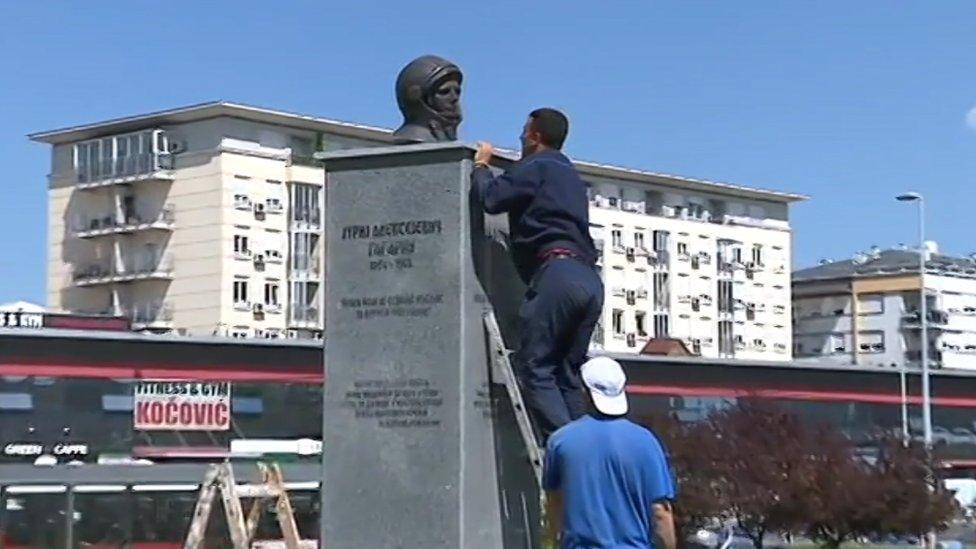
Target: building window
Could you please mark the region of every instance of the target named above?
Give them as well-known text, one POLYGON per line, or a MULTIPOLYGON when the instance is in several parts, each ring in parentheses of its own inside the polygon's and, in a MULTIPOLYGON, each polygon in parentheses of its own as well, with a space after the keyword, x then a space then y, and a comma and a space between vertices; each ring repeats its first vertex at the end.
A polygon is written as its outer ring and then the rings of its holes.
POLYGON ((292 234, 292 245, 290 261, 292 271, 315 275, 320 271, 318 251, 318 242, 320 237, 317 233, 309 232, 297 232, 292 234))
POLYGON ((266 210, 272 213, 279 213, 283 210, 283 206, 282 202, 280 198, 267 198, 266 203, 266 210))
POLYGON ((654 314, 654 330, 655 338, 665 338, 669 337, 669 316, 665 313, 663 314, 654 314))
POLYGON ((319 301, 319 284, 313 281, 305 282, 300 282, 296 281, 291 284, 289 313, 290 311, 291 320, 295 322, 313 323, 317 324, 320 319, 317 305, 319 301))
POLYGON ((668 251, 669 243, 669 231, 657 230, 653 232, 654 246, 654 251, 659 253, 668 251))
POLYGON ((241 210, 250 210, 252 206, 251 201, 249 197, 246 193, 235 193, 233 197, 234 203, 234 208, 241 210))
POLYGON ((701 355, 701 351, 702 345, 701 339, 696 338, 692 340, 692 347, 691 352, 696 355, 701 355))
POLYGON ((654 305, 656 309, 668 309, 670 304, 670 294, 668 281, 669 273, 653 272, 652 282, 654 295, 654 305))
POLYGON ((646 313, 642 311, 637 311, 639 312, 635 312, 635 319, 636 331, 639 336, 647 336, 646 327, 645 323, 646 313))
POLYGON ((611 232, 612 245, 615 249, 623 247, 622 235, 622 231, 618 229, 613 229, 611 232))
POLYGON ((167 135, 161 130, 148 130, 142 132, 92 140, 76 144, 74 148, 74 167, 78 183, 86 183, 111 178, 147 174, 163 169, 170 169, 172 166, 167 135))
POLYGON ((742 263, 742 250, 739 246, 732 249, 732 259, 734 263, 742 263))
POLYGON ((644 233, 640 231, 634 232, 634 244, 635 248, 643 250, 645 248, 644 233))
POLYGON ((265 284, 264 291, 264 303, 268 305, 279 305, 279 287, 278 283, 272 283, 270 282, 265 284))
POLYGON ((829 353, 843 353, 847 352, 846 344, 845 343, 845 338, 843 334, 830 334, 829 339, 829 353))
POLYGON ((730 280, 718 280, 718 307, 720 313, 733 313, 733 282, 730 280))
POLYGON ((249 242, 248 236, 242 235, 234 235, 233 245, 234 247, 234 255, 241 257, 245 257, 250 255, 249 242))
POLYGON ((730 356, 734 355, 733 324, 731 320, 723 320, 718 322, 719 346, 719 352, 720 356, 730 356))
POLYGON ((755 244, 752 249, 752 261, 755 266, 763 266, 763 252, 761 244, 755 244))
POLYGON ((296 224, 312 228, 321 226, 322 214, 322 190, 320 186, 303 183, 293 183, 291 187, 291 221, 296 224))
POLYGON ((235 305, 248 304, 248 281, 245 279, 238 279, 233 281, 233 298, 235 305))
POLYGON ((879 331, 869 331, 865 332, 859 332, 859 348, 862 353, 883 353, 885 350, 884 333, 879 331))
POLYGON ((613 333, 621 336, 624 332, 623 321, 623 311, 615 308, 612 312, 612 323, 613 333))
POLYGON ((858 296, 858 310, 859 314, 864 315, 880 314, 884 312, 884 298, 883 294, 866 294, 858 296))

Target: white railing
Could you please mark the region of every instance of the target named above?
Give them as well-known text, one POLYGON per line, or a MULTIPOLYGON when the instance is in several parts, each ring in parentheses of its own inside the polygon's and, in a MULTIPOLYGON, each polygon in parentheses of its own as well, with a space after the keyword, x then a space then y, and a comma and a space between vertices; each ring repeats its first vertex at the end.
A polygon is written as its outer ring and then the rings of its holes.
POLYGON ((148 227, 172 228, 175 223, 175 207, 171 204, 167 204, 155 212, 146 215, 141 208, 129 213, 122 220, 111 214, 80 219, 75 225, 75 232, 81 236, 88 234, 123 232, 148 227))
POLYGON ((290 312, 290 321, 298 323, 307 323, 316 324, 320 323, 319 308, 315 306, 305 305, 292 305, 290 312))
POLYGON ((72 273, 73 280, 77 283, 92 283, 104 280, 109 282, 120 278, 135 277, 146 275, 171 275, 174 270, 175 262, 170 254, 133 253, 124 255, 121 268, 113 257, 106 261, 83 264, 75 268, 72 273))
POLYGON ((173 322, 173 311, 172 306, 168 303, 160 301, 153 301, 134 305, 129 310, 127 315, 135 325, 167 324, 173 322))

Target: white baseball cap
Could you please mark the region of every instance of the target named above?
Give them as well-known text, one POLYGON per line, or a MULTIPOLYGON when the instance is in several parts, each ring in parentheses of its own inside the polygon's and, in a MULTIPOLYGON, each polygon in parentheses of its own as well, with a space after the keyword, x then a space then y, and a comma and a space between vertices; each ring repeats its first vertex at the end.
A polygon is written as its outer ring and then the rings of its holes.
POLYGON ((626 414, 628 410, 628 401, 625 391, 626 377, 620 364, 616 361, 608 357, 597 357, 585 362, 581 368, 581 376, 583 382, 591 394, 595 407, 604 414, 617 416, 626 414))

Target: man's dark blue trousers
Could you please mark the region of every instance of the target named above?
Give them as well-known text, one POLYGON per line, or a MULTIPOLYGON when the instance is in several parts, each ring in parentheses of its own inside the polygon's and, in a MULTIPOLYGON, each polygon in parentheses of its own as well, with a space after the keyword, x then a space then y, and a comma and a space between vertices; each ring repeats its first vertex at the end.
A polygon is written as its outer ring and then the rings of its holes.
POLYGON ((604 296, 603 283, 594 267, 571 256, 556 256, 546 260, 534 274, 519 312, 520 326, 520 346, 514 357, 515 367, 523 389, 523 397, 535 420, 544 441, 556 429, 583 415, 585 411, 585 401, 581 391, 580 367, 586 359, 590 339, 601 314, 604 296))

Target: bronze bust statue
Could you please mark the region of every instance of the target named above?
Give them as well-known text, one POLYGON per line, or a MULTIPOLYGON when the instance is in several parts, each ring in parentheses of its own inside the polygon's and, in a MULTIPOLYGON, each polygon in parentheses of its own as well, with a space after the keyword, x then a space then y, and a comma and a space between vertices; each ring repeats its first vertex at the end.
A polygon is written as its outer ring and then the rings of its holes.
POLYGON ((457 140, 457 127, 461 121, 460 95, 461 91, 462 74, 458 66, 438 56, 426 55, 414 60, 401 70, 396 81, 396 93, 398 105, 404 118, 403 124, 393 133, 398 143, 449 141, 457 140))

